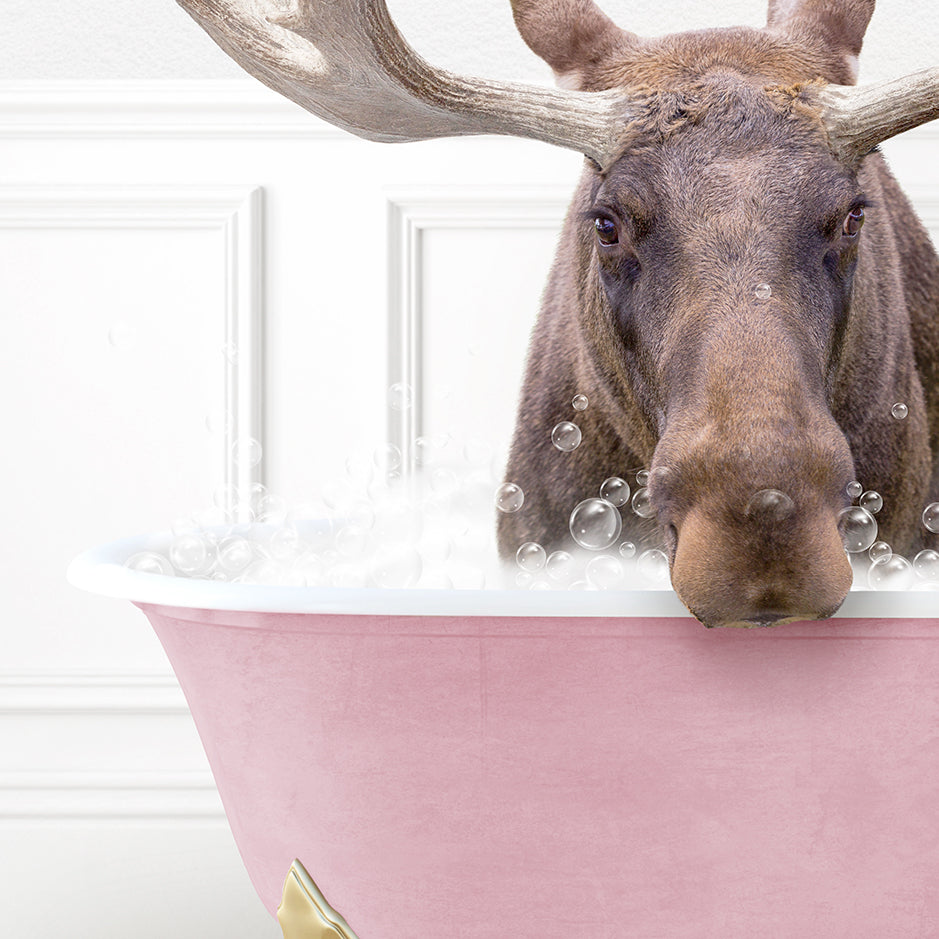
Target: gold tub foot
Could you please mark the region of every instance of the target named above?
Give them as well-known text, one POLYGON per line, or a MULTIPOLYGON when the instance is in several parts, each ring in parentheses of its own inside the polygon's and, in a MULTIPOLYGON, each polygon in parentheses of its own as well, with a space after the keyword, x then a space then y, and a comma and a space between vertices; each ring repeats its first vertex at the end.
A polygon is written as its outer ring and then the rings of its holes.
POLYGON ((294 860, 286 877, 281 904, 278 908, 277 914, 285 939, 358 939, 342 917, 329 904, 299 860, 294 860))

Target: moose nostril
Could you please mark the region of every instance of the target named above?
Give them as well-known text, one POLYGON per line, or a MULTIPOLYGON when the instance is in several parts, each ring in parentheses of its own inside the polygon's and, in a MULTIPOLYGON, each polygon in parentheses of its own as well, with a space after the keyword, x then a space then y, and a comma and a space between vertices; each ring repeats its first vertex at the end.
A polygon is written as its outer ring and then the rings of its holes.
POLYGON ((774 522, 781 522, 791 517, 795 512, 795 505, 793 501, 787 494, 775 489, 763 489, 754 494, 748 502, 745 509, 746 517, 774 522))

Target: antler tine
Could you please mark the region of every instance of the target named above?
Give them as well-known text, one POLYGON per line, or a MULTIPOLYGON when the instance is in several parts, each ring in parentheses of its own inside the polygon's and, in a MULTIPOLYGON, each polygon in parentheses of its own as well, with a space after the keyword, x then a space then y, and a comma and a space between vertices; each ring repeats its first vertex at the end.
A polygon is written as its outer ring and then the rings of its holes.
POLYGON ((822 106, 822 118, 826 126, 833 149, 841 159, 850 164, 858 163, 877 143, 939 117, 939 67, 932 67, 899 78, 863 86, 826 86, 817 93, 817 102, 822 106))
POLYGON ((429 65, 406 43, 389 16, 384 0, 301 0, 288 12, 274 0, 177 0, 228 55, 265 84, 327 121, 367 139, 390 142, 475 134, 501 134, 533 138, 582 152, 605 169, 619 151, 619 136, 629 117, 629 99, 619 91, 587 93, 459 77, 429 65))

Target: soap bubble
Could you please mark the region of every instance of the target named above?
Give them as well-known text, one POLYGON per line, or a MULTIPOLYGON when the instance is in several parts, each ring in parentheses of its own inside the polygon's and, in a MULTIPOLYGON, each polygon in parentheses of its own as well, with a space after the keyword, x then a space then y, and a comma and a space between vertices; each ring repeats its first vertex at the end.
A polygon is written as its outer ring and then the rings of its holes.
POLYGON ((310 587, 320 586, 324 581, 326 570, 323 560, 316 554, 312 552, 306 552, 295 561, 293 569, 296 574, 302 576, 305 586, 310 587))
POLYGON ((573 397, 572 404, 573 408, 578 411, 584 411, 588 407, 589 401, 586 395, 578 394, 573 397))
POLYGON ((411 545, 386 545, 378 549, 369 566, 370 576, 375 585, 382 588, 404 588, 414 586, 422 574, 422 559, 417 550, 411 545))
POLYGON ((344 517, 352 506, 360 499, 361 494, 359 489, 347 478, 336 478, 328 481, 321 489, 321 497, 326 506, 338 516, 344 517))
POLYGON ((772 287, 767 283, 759 283, 755 288, 754 293, 757 299, 764 300, 769 299, 772 295, 772 287))
POLYGON ((444 497, 453 495, 459 489, 459 482, 455 473, 451 470, 445 467, 437 467, 431 472, 430 485, 431 489, 435 495, 444 497))
POLYGON ((576 573, 576 563, 571 553, 561 550, 553 552, 548 556, 545 567, 549 578, 559 584, 568 584, 573 580, 576 573))
POLYGON ((177 536, 171 543, 169 550, 169 558, 175 568, 181 572, 190 574, 200 572, 209 567, 209 552, 207 543, 202 536, 194 532, 189 532, 177 536))
POLYGON ((655 510, 653 506, 649 495, 648 488, 644 487, 636 490, 633 495, 631 504, 633 512, 641 517, 646 518, 651 517, 655 514, 655 510))
POLYGON ((364 501, 358 501, 351 506, 346 513, 345 520, 347 523, 354 524, 366 531, 370 530, 374 527, 376 518, 375 510, 371 503, 364 501))
POLYGON ((939 533, 939 502, 934 502, 926 506, 923 512, 922 519, 924 525, 930 532, 939 533))
POLYGON ((571 452, 579 446, 582 440, 582 434, 580 428, 571 422, 567 421, 562 421, 556 425, 553 429, 551 437, 555 447, 563 452, 571 452))
POLYGON ((174 576, 173 566, 167 558, 155 551, 142 551, 134 554, 125 562, 125 567, 138 572, 168 576, 174 576))
POLYGON ((231 456, 233 460, 238 466, 245 467, 253 467, 258 465, 262 458, 262 447, 259 441, 253 438, 237 438, 232 445, 231 450, 231 456))
POLYGON ((547 560, 547 554, 544 548, 539 544, 535 542, 526 542, 519 547, 516 553, 516 563, 521 570, 527 572, 535 572, 542 569, 545 565, 547 560))
POLYGON ((360 526, 353 523, 345 525, 335 534, 335 546, 340 555, 346 558, 354 558, 364 553, 368 543, 368 532, 360 526))
POLYGON ((854 506, 843 509, 838 515, 838 527, 845 549, 850 553, 856 553, 868 550, 876 539, 878 527, 875 519, 867 510, 858 506, 854 506))
POLYGON ((136 335, 133 326, 125 322, 120 321, 113 324, 108 332, 108 341, 112 348, 121 351, 127 351, 133 348, 136 343, 136 335))
POLYGON ((898 420, 905 419, 908 415, 909 408, 905 403, 897 402, 892 407, 890 412, 892 417, 898 420))
POLYGON ((877 590, 906 590, 913 584, 915 575, 913 568, 909 561, 900 555, 892 554, 888 557, 882 558, 873 563, 868 572, 868 583, 871 588, 877 590))
POLYGON ((225 511, 230 511, 239 503, 239 496, 237 488, 234 484, 229 483, 217 486, 213 491, 212 497, 213 505, 225 511))
POLYGON ((387 473, 393 473, 401 468, 402 462, 402 454, 400 448, 390 442, 376 449, 373 453, 373 462, 376 468, 387 473))
POLYGON ((665 583, 669 577, 669 567, 667 555, 661 549, 648 549, 639 556, 636 566, 639 573, 648 580, 655 583, 665 583))
POLYGON ((413 400, 413 392, 411 387, 408 383, 402 382, 398 382, 391 385, 388 390, 387 395, 388 403, 392 410, 399 411, 403 411, 407 410, 412 406, 413 400))
POLYGON ((448 442, 448 435, 434 435, 432 436, 420 436, 414 440, 413 451, 415 463, 421 467, 428 467, 439 461, 441 454, 448 442))
POLYGON ((928 582, 939 582, 939 552, 932 549, 924 549, 917 554, 913 559, 912 564, 914 571, 918 577, 928 582))
POLYGON ((249 541, 245 538, 237 535, 225 539, 218 545, 217 552, 218 563, 219 567, 229 574, 236 574, 246 569, 255 559, 254 551, 249 541))
POLYGON ((783 522, 795 513, 795 505, 793 501, 787 494, 775 489, 763 489, 753 495, 746 505, 745 514, 750 517, 757 517, 776 523, 783 522))
POLYGON ((631 559, 636 555, 637 549, 636 545, 629 541, 625 541, 620 544, 618 551, 621 557, 627 560, 631 559))
POLYGON ((226 360, 231 364, 237 364, 239 356, 239 350, 237 344, 233 341, 228 341, 221 347, 221 351, 226 360))
POLYGON ((846 492, 849 498, 854 499, 858 498, 863 493, 864 489, 860 482, 855 480, 847 484, 846 488, 846 492))
POLYGON ((284 525, 275 530, 271 535, 268 544, 271 556, 275 559, 281 561, 294 561, 301 553, 305 546, 298 531, 291 526, 284 525))
POLYGON ((260 522, 270 524, 281 523, 286 520, 288 508, 287 500, 283 497, 269 492, 265 492, 257 498, 254 506, 256 518, 260 522))
POLYGON ((570 532, 577 544, 589 550, 602 550, 611 546, 618 538, 622 529, 622 519, 617 508, 605 499, 593 498, 580 502, 572 511, 569 521, 570 532))
POLYGON ((603 554, 592 558, 586 565, 585 574, 589 584, 599 589, 610 589, 618 585, 622 580, 624 573, 623 565, 619 559, 611 555, 603 554))
POLYGON ((628 502, 630 494, 630 488, 628 483, 623 479, 619 477, 610 477, 603 482, 600 488, 600 497, 617 507, 621 507, 628 502))
POLYGON ((496 490, 495 503, 499 511, 506 513, 513 513, 518 511, 522 507, 524 500, 524 493, 521 488, 517 484, 510 482, 506 482, 496 490))
POLYGON ((210 545, 215 545, 227 533, 227 529, 222 531, 230 520, 230 513, 216 506, 209 506, 196 512, 193 517, 196 528, 200 530, 210 545))
POLYGON ((641 470, 636 473, 636 481, 639 487, 647 487, 650 475, 649 470, 641 470))
POLYGON ((858 501, 858 505, 872 514, 875 514, 880 511, 883 505, 883 500, 881 495, 875 491, 870 490, 862 494, 858 501))
POLYGON ((872 561, 877 561, 888 557, 893 553, 890 545, 882 541, 876 541, 869 549, 868 554, 872 561))

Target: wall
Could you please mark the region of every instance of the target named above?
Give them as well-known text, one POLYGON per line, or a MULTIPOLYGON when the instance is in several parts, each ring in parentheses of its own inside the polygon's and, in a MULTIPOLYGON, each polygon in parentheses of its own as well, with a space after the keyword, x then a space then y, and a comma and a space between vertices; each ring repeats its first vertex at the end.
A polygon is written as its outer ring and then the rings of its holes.
MULTIPOLYGON (((239 77, 236 67, 192 26, 187 15, 170 0, 139 0, 132 5, 116 6, 103 0, 85 0, 80 9, 29 0, 4 0, 4 29, 0 35, 0 79, 222 79, 239 77)), ((388 7, 410 42, 433 63, 465 73, 523 80, 537 80, 545 77, 547 68, 524 46, 514 29, 508 0, 462 0, 458 3, 435 0, 388 0, 388 7)), ((862 80, 874 80, 934 64, 939 27, 929 0, 879 0, 868 30, 863 57, 862 80)), ((626 0, 606 0, 600 5, 618 24, 646 36, 711 26, 764 25, 766 5, 756 0, 726 0, 717 6, 684 0, 639 4, 626 0)))
MULTIPOLYGON (((346 474, 348 458, 416 431, 503 440, 510 429, 525 346, 564 206, 581 162, 572 154, 524 141, 479 139, 384 147, 336 133, 244 78, 173 4, 153 1, 122 8, 90 2, 65 19, 50 7, 13 0, 0 42, 0 303, 6 335, 2 347, 5 525, 0 571, 6 603, 0 642, 0 934, 74 937, 279 936, 247 882, 180 692, 149 626, 131 605, 83 595, 63 583, 67 560, 89 545, 168 524, 209 504, 218 485, 255 478, 295 500, 346 474), (403 377, 415 384, 420 428, 388 408, 387 387, 403 377), (253 475, 232 462, 230 445, 240 434, 262 439, 265 459, 253 475)), ((442 65, 504 77, 543 80, 546 71, 513 34, 504 4, 390 3, 417 48, 442 65)), ((869 37, 863 77, 874 78, 930 62, 936 23, 889 16, 900 4, 882 1, 869 37)), ((895 168, 934 231, 939 231, 935 130, 922 129, 888 145, 895 168)), ((702 7, 675 1, 635 12, 635 28, 648 34, 707 21, 702 7)), ((761 10, 743 1, 722 6, 719 23, 759 22, 761 10)), ((622 23, 630 4, 607 4, 622 23)))

